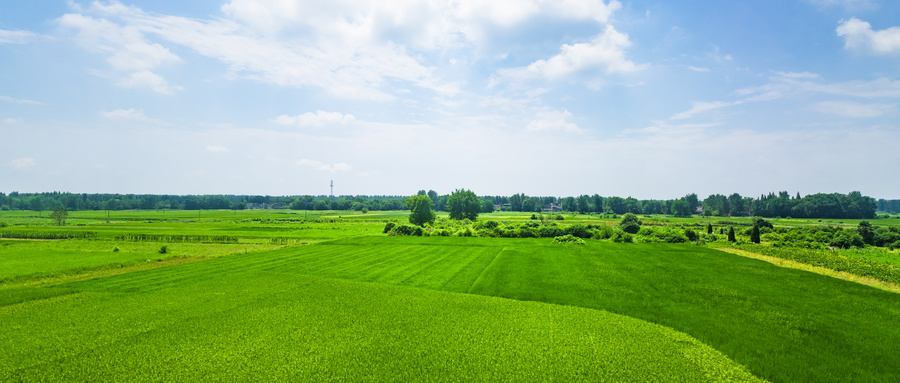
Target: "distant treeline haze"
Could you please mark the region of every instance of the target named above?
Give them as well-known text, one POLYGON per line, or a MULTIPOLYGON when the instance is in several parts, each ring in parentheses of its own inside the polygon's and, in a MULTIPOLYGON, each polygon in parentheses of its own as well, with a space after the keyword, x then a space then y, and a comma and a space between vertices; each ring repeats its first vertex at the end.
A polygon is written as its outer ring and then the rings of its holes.
MULTIPOLYGON (((876 217, 876 211, 888 213, 900 213, 900 200, 886 200, 863 196, 860 192, 800 195, 791 196, 787 191, 752 198, 735 193, 727 196, 716 194, 701 200, 694 194, 671 200, 640 200, 633 198, 603 197, 596 194, 562 198, 529 196, 522 194, 507 196, 482 196, 483 213, 496 210, 529 212, 554 211, 611 214, 671 214, 677 216, 703 215, 720 216, 753 216, 768 217, 868 219, 876 217)), ((30 193, 13 192, 8 195, 0 192, 0 210, 51 210, 61 205, 72 211, 85 210, 178 209, 190 210, 209 209, 260 209, 264 208, 306 210, 406 210, 406 196, 318 196, 192 195, 80 194, 62 192, 30 193)), ((421 191, 417 194, 429 196, 434 202, 435 210, 446 211, 447 195, 439 195, 434 191, 421 191)))

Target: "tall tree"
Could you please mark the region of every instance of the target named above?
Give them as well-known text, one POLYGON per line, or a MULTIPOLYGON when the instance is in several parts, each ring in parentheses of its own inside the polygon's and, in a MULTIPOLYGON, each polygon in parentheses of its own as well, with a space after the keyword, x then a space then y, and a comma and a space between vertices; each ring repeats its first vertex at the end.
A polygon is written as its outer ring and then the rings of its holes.
POLYGON ((482 207, 479 198, 472 191, 465 189, 459 189, 451 193, 447 200, 447 207, 449 212, 450 218, 458 220, 465 219, 476 220, 479 213, 482 207))
POLYGON ((50 215, 50 217, 56 220, 58 226, 64 226, 67 218, 69 214, 67 208, 63 205, 58 205, 50 215))
POLYGON ((433 223, 435 219, 435 214, 432 208, 434 204, 430 198, 426 195, 423 194, 410 197, 407 200, 407 207, 410 211, 409 222, 414 225, 423 226, 427 223, 433 223))

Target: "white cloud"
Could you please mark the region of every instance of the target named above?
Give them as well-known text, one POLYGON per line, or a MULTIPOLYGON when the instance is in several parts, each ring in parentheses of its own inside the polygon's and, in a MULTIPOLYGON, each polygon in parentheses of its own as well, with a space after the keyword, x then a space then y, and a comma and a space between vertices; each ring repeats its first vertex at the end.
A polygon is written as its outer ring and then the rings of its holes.
POLYGON ((101 111, 100 114, 103 118, 114 120, 124 120, 143 121, 147 121, 152 120, 145 116, 143 110, 138 110, 131 108, 133 109, 118 109, 110 111, 101 111))
MULTIPOLYGON (((74 41, 86 49, 106 55, 108 63, 118 79, 116 85, 129 89, 137 89, 148 88, 161 94, 171 94, 180 87, 169 86, 164 78, 151 71, 164 65, 182 62, 179 57, 160 44, 149 42, 138 28, 128 25, 120 25, 106 19, 97 19, 79 14, 66 14, 56 20, 63 29, 75 31, 74 41)), ((130 9, 117 3, 107 7, 95 2, 94 7, 101 9, 125 10, 130 9)))
POLYGON ((3 124, 9 124, 9 125, 18 123, 21 120, 14 118, 4 118, 2 121, 3 124))
POLYGON ((613 12, 622 6, 615 0, 605 3, 601 0, 498 0, 492 1, 470 0, 442 1, 401 0, 379 1, 355 0, 337 0, 325 2, 314 2, 233 0, 221 8, 226 15, 268 35, 286 35, 298 32, 323 40, 342 41, 350 45, 373 44, 388 40, 419 49, 432 50, 485 40, 489 31, 498 27, 506 29, 527 24, 531 20, 542 17, 569 20, 589 20, 601 23, 607 23, 613 12))
POLYGON ((117 81, 115 85, 128 89, 149 89, 162 94, 172 94, 176 91, 180 91, 184 88, 180 86, 170 86, 166 80, 161 76, 155 73, 144 70, 146 71, 135 72, 128 75, 128 76, 117 81))
POLYGON ((603 72, 608 74, 617 73, 630 73, 644 69, 649 65, 645 64, 638 65, 625 58, 625 49, 631 45, 627 34, 617 32, 613 26, 608 25, 604 32, 587 43, 565 44, 561 46, 560 53, 546 60, 538 60, 525 67, 506 69, 498 71, 501 77, 508 77, 519 80, 533 78, 543 78, 554 80, 577 74, 603 72))
POLYGON ((844 117, 857 118, 869 118, 880 117, 895 110, 897 106, 886 104, 865 104, 856 102, 844 101, 825 101, 814 104, 813 109, 821 113, 830 114, 844 117))
POLYGON ((19 158, 15 159, 11 162, 13 167, 20 170, 30 168, 36 166, 36 159, 29 157, 19 158))
POLYGON ((705 113, 714 110, 732 106, 742 104, 743 101, 726 102, 718 101, 713 102, 693 102, 693 106, 688 110, 674 115, 669 119, 675 120, 691 118, 698 114, 705 113))
POLYGON ((7 96, 0 96, 0 101, 2 101, 15 104, 34 105, 43 105, 45 104, 39 102, 25 99, 19 99, 7 96))
POLYGON ((892 27, 884 30, 874 31, 869 23, 852 17, 850 20, 842 21, 836 30, 838 35, 845 38, 845 48, 862 51, 878 55, 887 55, 900 53, 900 27, 892 27))
POLYGON ((22 44, 26 43, 36 37, 34 33, 27 31, 18 30, 14 31, 6 30, 0 30, 0 44, 22 44))
POLYGON ((776 75, 781 78, 794 79, 815 79, 820 78, 818 74, 807 72, 785 72, 775 71, 776 75))
POLYGON ((227 148, 228 147, 211 145, 212 146, 207 146, 205 150, 208 152, 213 153, 227 153, 231 151, 227 148))
POLYGON ((320 110, 314 113, 310 112, 295 116, 281 115, 275 118, 274 122, 283 125, 296 125, 300 127, 319 127, 332 125, 349 123, 355 121, 353 114, 344 114, 337 112, 327 112, 320 110))
POLYGON ((687 69, 698 72, 709 72, 710 70, 710 69, 706 67, 702 67, 688 66, 687 69))
POLYGON ((353 168, 351 166, 345 163, 327 164, 319 161, 304 159, 302 159, 297 162, 298 165, 324 171, 333 172, 346 172, 351 170, 353 168))
POLYGON ((570 122, 572 115, 568 110, 558 110, 547 108, 537 112, 533 120, 526 127, 526 131, 559 131, 571 133, 579 133, 583 130, 574 123, 570 122))

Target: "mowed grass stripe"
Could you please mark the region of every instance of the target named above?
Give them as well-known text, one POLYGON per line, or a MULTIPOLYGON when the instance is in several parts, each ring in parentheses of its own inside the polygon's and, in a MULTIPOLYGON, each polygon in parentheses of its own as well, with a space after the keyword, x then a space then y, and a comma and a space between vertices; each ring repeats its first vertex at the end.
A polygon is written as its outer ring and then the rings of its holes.
POLYGON ((581 308, 316 277, 270 273, 221 275, 212 267, 207 270, 218 277, 164 291, 150 291, 136 299, 128 294, 89 293, 76 299, 54 302, 34 311, 0 309, 0 320, 10 331, 0 339, 0 381, 375 381, 757 381, 751 374, 716 351, 685 335, 661 326, 610 313, 581 308))

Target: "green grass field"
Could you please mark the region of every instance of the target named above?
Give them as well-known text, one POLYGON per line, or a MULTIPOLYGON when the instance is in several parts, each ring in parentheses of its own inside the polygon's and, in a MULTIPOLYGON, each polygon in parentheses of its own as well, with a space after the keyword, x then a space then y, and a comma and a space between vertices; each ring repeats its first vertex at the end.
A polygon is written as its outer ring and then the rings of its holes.
MULTIPOLYGON (((448 237, 388 237, 381 234, 385 222, 406 220, 403 212, 348 213, 344 212, 204 211, 200 221, 190 219, 189 212, 113 212, 109 223, 102 212, 74 212, 69 227, 54 227, 30 212, 4 212, 3 220, 14 224, 4 230, 47 232, 94 232, 92 238, 42 241, 0 239, 0 381, 388 380, 467 381, 475 380, 686 381, 900 381, 900 326, 900 300, 894 293, 687 244, 620 244, 589 239, 586 246, 552 245, 552 240, 448 237), (202 261, 94 278, 84 272, 146 264, 173 257, 202 261), (194 235, 190 241, 175 243, 121 239, 136 235, 194 235), (227 243, 205 240, 222 235, 234 239, 227 243), (170 250, 164 255, 156 251, 164 244, 170 250), (51 282, 34 282, 53 275, 51 282)), ((497 212, 484 218, 500 220, 529 220, 530 214, 497 212)), ((594 216, 566 216, 566 220, 600 224, 594 216)))

